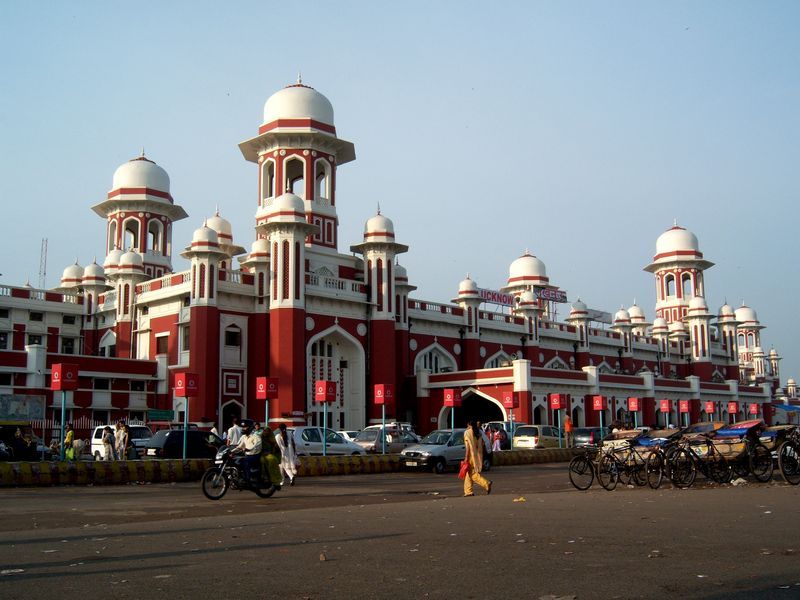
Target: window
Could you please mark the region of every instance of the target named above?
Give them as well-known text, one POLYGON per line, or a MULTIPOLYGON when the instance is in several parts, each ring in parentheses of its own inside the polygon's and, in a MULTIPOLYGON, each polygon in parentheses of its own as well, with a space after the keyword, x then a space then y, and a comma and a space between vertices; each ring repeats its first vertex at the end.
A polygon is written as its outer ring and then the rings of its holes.
POLYGON ((11 386, 12 384, 12 375, 9 373, 0 373, 0 386, 11 386))
POLYGON ((62 342, 61 353, 64 354, 75 354, 75 338, 62 338, 62 342))
POLYGON ((317 443, 321 442, 321 437, 319 431, 316 429, 304 429, 301 435, 301 439, 306 442, 317 442, 317 443))
POLYGON ((109 410, 94 410, 92 414, 93 420, 96 422, 105 423, 109 423, 109 410))
POLYGON ((181 351, 185 352, 190 350, 190 325, 185 325, 181 327, 181 351))
POLYGON ((298 158, 289 158, 284 165, 285 176, 287 185, 286 189, 304 200, 306 196, 305 193, 304 162, 298 158))
POLYGON ((35 335, 31 334, 29 335, 28 336, 28 345, 42 345, 42 336, 40 335, 35 335))
POLYGON ((145 382, 140 380, 131 380, 130 383, 130 390, 134 392, 143 392, 145 389, 145 382))
POLYGON ((74 315, 63 315, 62 322, 65 324, 73 325, 76 321, 76 319, 74 315))
POLYGON ((690 273, 684 273, 682 276, 682 294, 684 298, 689 298, 693 296, 691 277, 690 273))
POLYGON ((110 390, 110 380, 105 378, 95 378, 93 382, 93 388, 97 390, 110 390))
POLYGON ((9 345, 9 336, 8 332, 0 332, 0 350, 4 350, 8 349, 9 345))
POLYGON ((673 275, 669 275, 665 278, 666 294, 668 296, 675 296, 675 279, 673 275))
POLYGON ((156 354, 168 354, 168 346, 169 336, 165 335, 156 337, 156 354))
POLYGON ((40 322, 44 320, 44 316, 42 312, 37 312, 31 311, 29 316, 30 320, 31 321, 35 321, 40 322))
POLYGON ((10 314, 10 313, 9 309, 5 308, 0 308, 0 319, 5 319, 9 318, 10 314))
POLYGON ((241 330, 235 326, 230 326, 225 331, 225 345, 228 346, 241 347, 241 330))

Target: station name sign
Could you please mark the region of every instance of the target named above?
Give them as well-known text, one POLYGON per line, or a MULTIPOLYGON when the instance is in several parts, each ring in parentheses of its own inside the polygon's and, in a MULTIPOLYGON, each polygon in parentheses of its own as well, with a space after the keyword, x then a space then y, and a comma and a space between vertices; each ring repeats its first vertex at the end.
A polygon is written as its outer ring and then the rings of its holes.
POLYGON ((540 299, 560 303, 564 303, 568 302, 567 298, 567 294, 565 291, 551 288, 535 288, 535 296, 540 299))
POLYGON ((478 288, 478 293, 481 299, 485 302, 506 306, 515 306, 515 297, 511 294, 503 293, 498 291, 480 288, 478 288))

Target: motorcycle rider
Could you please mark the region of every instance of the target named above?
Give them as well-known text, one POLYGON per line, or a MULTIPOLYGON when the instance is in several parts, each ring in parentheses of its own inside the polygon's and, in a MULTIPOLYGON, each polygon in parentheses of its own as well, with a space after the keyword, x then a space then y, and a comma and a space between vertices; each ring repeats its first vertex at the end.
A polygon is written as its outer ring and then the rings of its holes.
POLYGON ((260 434, 254 431, 253 426, 253 421, 248 419, 244 419, 239 423, 242 430, 242 436, 234 451, 239 451, 244 452, 244 474, 245 478, 249 483, 251 480, 251 470, 256 476, 257 481, 260 471, 260 459, 262 447, 262 439, 260 434))

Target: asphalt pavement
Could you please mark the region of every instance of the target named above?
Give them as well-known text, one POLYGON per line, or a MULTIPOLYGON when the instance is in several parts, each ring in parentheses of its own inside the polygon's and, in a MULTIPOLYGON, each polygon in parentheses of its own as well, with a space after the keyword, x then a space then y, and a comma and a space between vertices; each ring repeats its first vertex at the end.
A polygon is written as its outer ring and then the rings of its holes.
POLYGON ((95 596, 115 598, 334 598, 646 598, 800 598, 799 489, 783 483, 705 486, 684 490, 621 487, 611 493, 596 487, 582 493, 569 486, 565 464, 494 468, 488 475, 494 482, 492 496, 461 497, 461 483, 454 474, 408 473, 307 478, 265 500, 249 492, 231 492, 218 503, 204 499, 197 483, 147 485, 5 489, 0 492, 0 597, 26 599, 95 596))

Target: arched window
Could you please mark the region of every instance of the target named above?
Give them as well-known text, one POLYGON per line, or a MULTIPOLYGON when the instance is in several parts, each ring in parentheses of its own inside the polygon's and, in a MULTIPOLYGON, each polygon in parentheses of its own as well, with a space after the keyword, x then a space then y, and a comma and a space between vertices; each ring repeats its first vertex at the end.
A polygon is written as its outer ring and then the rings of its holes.
POLYGON ((681 278, 682 288, 682 294, 684 298, 691 298, 694 294, 692 287, 692 279, 690 273, 684 273, 681 278))
POLYGON ((670 274, 665 277, 665 284, 666 296, 670 297, 675 295, 675 279, 674 275, 670 274))
POLYGON ((275 162, 271 160, 267 160, 262 165, 262 178, 261 183, 262 187, 261 194, 262 200, 269 198, 274 197, 275 193, 275 162))
POLYGON ((112 251, 117 245, 117 224, 116 220, 112 220, 109 224, 108 235, 108 245, 107 252, 112 251))
POLYGON ((305 186, 304 161, 299 158, 293 157, 287 160, 284 165, 284 170, 287 190, 305 200, 305 186))
POLYGON ((487 361, 484 368, 497 368, 502 366, 506 366, 513 358, 506 353, 501 351, 496 354, 487 361))
POLYGON ((331 178, 330 173, 330 164, 324 159, 318 159, 315 164, 315 199, 331 199, 330 186, 330 182, 331 178))
POLYGON ((738 346, 743 347, 745 347, 746 343, 746 339, 744 334, 740 333, 738 336, 738 346))
POLYGON ((415 363, 415 371, 418 369, 424 369, 428 370, 432 373, 446 372, 454 370, 456 366, 454 359, 448 355, 439 347, 433 347, 417 356, 415 363))
POLYGON ((241 359, 242 337, 242 329, 236 325, 231 325, 225 328, 224 337, 225 354, 228 359, 235 358, 237 361, 241 359))
POLYGON ((136 251, 140 251, 139 239, 140 241, 140 223, 134 219, 130 219, 124 222, 123 239, 123 251, 127 251, 132 249, 136 251))
POLYGON ((163 255, 163 228, 161 223, 158 219, 153 219, 149 222, 148 226, 147 249, 151 251, 155 254, 159 254, 163 255))

